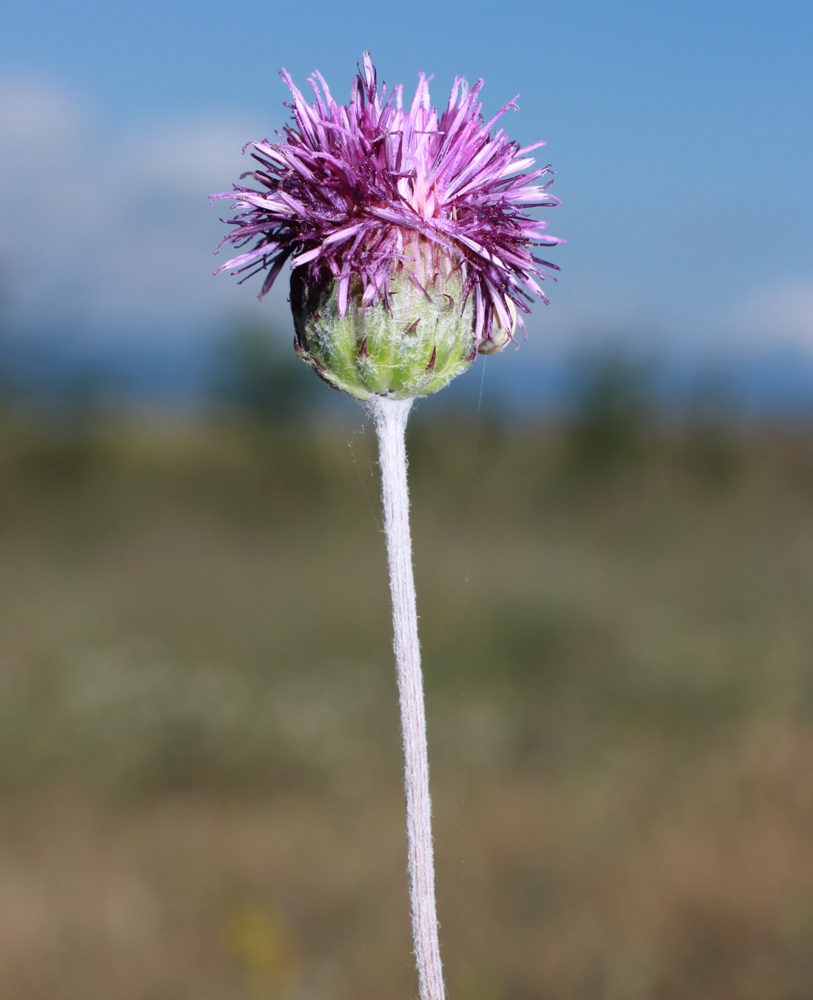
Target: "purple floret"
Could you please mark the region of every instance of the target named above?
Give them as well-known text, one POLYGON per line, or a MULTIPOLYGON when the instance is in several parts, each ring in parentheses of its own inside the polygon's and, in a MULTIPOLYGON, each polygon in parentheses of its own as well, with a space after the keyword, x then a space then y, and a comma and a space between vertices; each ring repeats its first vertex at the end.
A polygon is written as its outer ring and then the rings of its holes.
POLYGON ((513 330, 517 309, 527 314, 533 295, 548 303, 540 285, 546 270, 560 268, 534 255, 534 247, 551 247, 563 241, 545 234, 546 223, 527 214, 529 209, 559 204, 548 190, 554 179, 549 165, 529 170, 536 161, 527 154, 543 142, 522 149, 499 129, 492 135, 493 124, 516 103, 510 101, 489 123, 484 123, 478 98, 482 80, 469 90, 465 79, 456 77, 447 106, 440 117, 430 103, 427 78, 422 74, 410 109, 403 109, 401 85, 386 95, 386 85, 378 92, 375 68, 366 52, 363 67, 353 82, 349 105, 337 105, 318 71, 309 79, 316 101, 309 105, 284 69, 280 74, 292 92, 294 122, 277 135, 281 142, 249 142, 259 167, 241 176, 252 179, 258 187, 235 186, 234 191, 212 197, 234 199, 235 217, 224 221, 235 227, 221 242, 251 248, 226 262, 219 270, 248 276, 267 270, 260 296, 267 293, 289 258, 292 268, 306 267, 309 280, 318 281, 329 271, 337 283, 339 313, 345 314, 351 293, 361 292, 363 306, 388 302, 389 279, 399 262, 416 283, 414 245, 417 236, 441 246, 465 272, 465 296, 475 296, 477 343, 492 337, 494 319, 509 336, 513 330))

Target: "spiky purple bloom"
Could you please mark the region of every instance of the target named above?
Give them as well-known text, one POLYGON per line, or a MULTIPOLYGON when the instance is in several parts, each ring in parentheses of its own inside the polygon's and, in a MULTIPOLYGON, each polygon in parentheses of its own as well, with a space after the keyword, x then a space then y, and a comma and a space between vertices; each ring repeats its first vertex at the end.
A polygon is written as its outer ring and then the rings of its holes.
POLYGON ((478 99, 482 80, 469 90, 465 79, 456 77, 447 106, 440 117, 430 103, 427 78, 422 74, 410 109, 403 109, 401 85, 386 95, 386 85, 379 90, 369 53, 365 53, 363 67, 353 82, 349 105, 337 105, 318 71, 309 78, 316 100, 309 105, 284 69, 280 74, 292 92, 294 123, 277 134, 281 142, 250 142, 260 167, 241 176, 252 178, 257 187, 235 186, 234 192, 212 196, 233 199, 236 216, 224 221, 235 227, 221 242, 249 248, 217 269, 247 276, 267 270, 260 297, 268 292, 286 261, 314 287, 328 279, 335 281, 338 316, 345 316, 353 298, 362 310, 381 302, 389 310, 392 276, 401 269, 426 297, 427 272, 418 261, 427 243, 461 273, 462 306, 474 299, 474 342, 481 350, 505 345, 534 295, 548 303, 540 285, 546 270, 559 267, 534 255, 534 247, 552 247, 562 240, 545 235, 546 223, 527 214, 529 209, 557 205, 558 201, 548 190, 553 181, 550 165, 528 170, 536 160, 527 154, 544 143, 521 148, 500 129, 492 134, 494 123, 515 104, 513 100, 485 124, 478 99))

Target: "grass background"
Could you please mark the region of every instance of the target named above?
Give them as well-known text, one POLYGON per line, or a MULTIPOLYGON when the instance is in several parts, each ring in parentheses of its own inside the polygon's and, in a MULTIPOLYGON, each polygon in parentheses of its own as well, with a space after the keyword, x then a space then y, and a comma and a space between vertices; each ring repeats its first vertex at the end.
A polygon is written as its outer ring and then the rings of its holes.
MULTIPOLYGON (((417 991, 410 950, 398 718, 372 436, 360 421, 221 415, 180 420, 79 412, 58 421, 7 411, 0 424, 0 991, 7 1000, 354 1000, 408 997, 417 991)), ((410 435, 415 557, 427 689, 442 948, 450 997, 473 1000, 805 1000, 813 993, 813 439, 805 429, 743 428, 701 413, 682 425, 659 421, 607 374, 594 381, 570 423, 517 426, 492 413, 438 416, 429 403, 418 411, 410 435)))

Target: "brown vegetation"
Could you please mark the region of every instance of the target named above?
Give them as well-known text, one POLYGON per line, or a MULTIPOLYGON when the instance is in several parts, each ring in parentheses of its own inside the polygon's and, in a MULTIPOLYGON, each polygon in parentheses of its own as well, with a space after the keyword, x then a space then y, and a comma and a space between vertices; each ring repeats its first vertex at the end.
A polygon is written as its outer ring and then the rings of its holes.
MULTIPOLYGON (((7 421, 0 436, 0 995, 9 1000, 381 1000, 413 996, 396 697, 390 644, 383 540, 378 529, 370 443, 347 419, 344 426, 115 423, 71 430, 7 421)), ((417 578, 428 697, 442 941, 450 1000, 803 1000, 813 995, 813 447, 806 435, 766 431, 743 438, 718 427, 635 435, 635 447, 597 447, 586 429, 505 428, 482 417, 479 426, 417 420, 411 440, 417 578)))

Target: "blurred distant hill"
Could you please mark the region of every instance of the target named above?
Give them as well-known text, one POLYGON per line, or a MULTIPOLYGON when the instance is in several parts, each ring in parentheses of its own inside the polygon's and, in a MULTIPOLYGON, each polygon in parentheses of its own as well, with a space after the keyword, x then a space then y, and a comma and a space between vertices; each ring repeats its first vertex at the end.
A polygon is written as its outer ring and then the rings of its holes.
MULTIPOLYGON (((107 404, 196 410, 213 405, 241 409, 261 418, 280 418, 304 405, 329 411, 339 403, 338 396, 319 383, 294 355, 288 332, 241 323, 213 338, 116 336, 90 341, 77 332, 24 334, 4 328, 0 301, 0 394, 24 404, 51 405, 91 398, 107 404)), ((761 420, 808 420, 813 418, 813 357, 785 348, 733 359, 639 358, 608 345, 603 351, 571 358, 547 357, 521 344, 515 353, 509 350, 498 356, 478 358, 470 375, 456 380, 431 405, 464 410, 482 405, 508 417, 566 417, 581 405, 584 380, 619 377, 622 382, 635 370, 635 392, 645 395, 652 410, 670 419, 691 416, 700 400, 723 402, 730 417, 761 420)))

